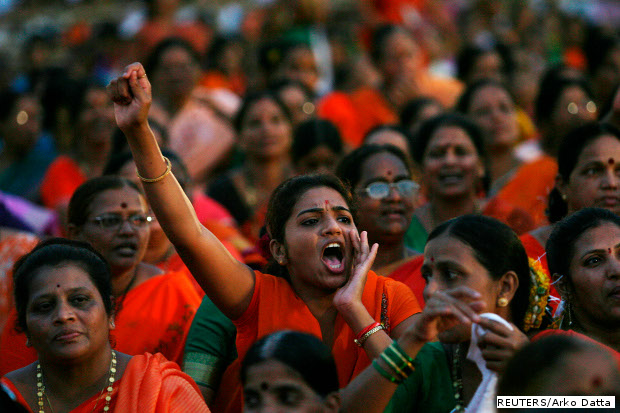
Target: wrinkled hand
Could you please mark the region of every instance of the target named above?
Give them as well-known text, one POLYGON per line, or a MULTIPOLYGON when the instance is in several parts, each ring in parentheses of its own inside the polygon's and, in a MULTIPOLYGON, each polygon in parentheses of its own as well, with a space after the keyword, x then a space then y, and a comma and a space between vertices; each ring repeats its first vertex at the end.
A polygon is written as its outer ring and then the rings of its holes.
POLYGON ((361 303, 362 296, 368 272, 371 268, 376 256, 378 249, 378 244, 374 244, 371 249, 369 248, 367 232, 363 231, 360 236, 356 230, 352 230, 347 233, 352 251, 352 263, 350 275, 345 285, 338 289, 334 297, 333 302, 340 313, 345 312, 349 310, 354 306, 361 303))
POLYGON ((484 309, 485 303, 480 300, 481 296, 478 292, 466 287, 458 287, 454 289, 442 291, 436 291, 432 293, 426 303, 420 318, 411 327, 407 334, 412 334, 417 341, 428 342, 436 339, 437 335, 443 331, 450 329, 458 325, 463 324, 469 325, 480 322, 480 318, 478 314, 484 309))
POLYGON ((108 94, 114 103, 115 118, 118 126, 124 132, 141 127, 147 124, 148 114, 152 100, 151 91, 151 86, 144 69, 140 63, 132 63, 125 68, 123 74, 117 78, 112 80, 107 87, 108 94))
POLYGON ((486 318, 481 318, 479 324, 488 332, 480 337, 478 344, 481 350, 482 355, 486 362, 486 367, 490 370, 500 373, 504 370, 508 361, 514 354, 519 349, 529 342, 529 338, 514 325, 512 330, 500 323, 486 318))

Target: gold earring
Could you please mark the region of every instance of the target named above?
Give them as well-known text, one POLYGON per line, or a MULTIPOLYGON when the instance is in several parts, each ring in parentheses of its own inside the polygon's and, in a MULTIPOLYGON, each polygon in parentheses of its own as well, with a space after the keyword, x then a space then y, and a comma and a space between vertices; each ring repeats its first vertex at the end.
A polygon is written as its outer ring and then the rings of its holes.
POLYGON ((509 301, 507 298, 503 297, 502 297, 497 300, 497 305, 500 307, 506 307, 508 305, 509 301))
POLYGON ((567 197, 567 195, 565 194, 561 194, 561 196, 562 200, 566 201, 567 197))

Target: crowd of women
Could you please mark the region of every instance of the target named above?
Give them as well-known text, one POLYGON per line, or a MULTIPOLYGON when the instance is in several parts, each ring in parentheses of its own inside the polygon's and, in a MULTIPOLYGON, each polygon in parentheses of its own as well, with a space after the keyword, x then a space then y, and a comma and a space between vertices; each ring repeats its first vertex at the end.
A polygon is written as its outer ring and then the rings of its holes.
MULTIPOLYGON (((249 13, 239 36, 215 37, 207 23, 174 21, 175 2, 148 1, 147 20, 131 41, 115 39, 122 50, 113 53, 99 45, 100 59, 72 60, 60 69, 44 59, 53 46, 49 38, 35 36, 25 47, 29 66, 5 88, 0 99, 0 213, 0 410, 20 412, 250 412, 254 411, 397 412, 493 412, 497 395, 620 395, 620 37, 617 28, 556 11, 482 0, 455 12, 450 1, 355 2, 345 11, 359 17, 360 28, 320 2, 295 2, 287 12, 279 0, 249 13), (567 25, 564 41, 539 51, 530 36, 539 23, 551 21, 567 25), (339 32, 328 22, 335 16, 344 20, 339 32), (354 26, 357 52, 351 52, 354 26)), ((77 41, 84 48, 103 39, 77 41)))

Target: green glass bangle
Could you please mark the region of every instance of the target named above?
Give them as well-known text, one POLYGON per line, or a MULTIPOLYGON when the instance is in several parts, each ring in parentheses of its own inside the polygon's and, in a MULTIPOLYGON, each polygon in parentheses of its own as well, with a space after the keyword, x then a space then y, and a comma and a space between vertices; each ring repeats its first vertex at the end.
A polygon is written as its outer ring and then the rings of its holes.
POLYGON ((393 341, 391 345, 391 346, 395 352, 396 351, 402 358, 406 359, 409 363, 413 363, 414 359, 409 356, 398 344, 397 341, 393 341))
POLYGON ((373 367, 379 372, 379 374, 388 380, 393 383, 398 384, 400 383, 400 380, 392 376, 381 367, 378 363, 376 359, 372 362, 373 367))
POLYGON ((394 363, 398 365, 399 369, 403 371, 408 377, 411 373, 415 370, 413 364, 408 360, 391 345, 383 352, 394 362, 394 363))
POLYGON ((406 379, 408 376, 408 374, 404 372, 400 366, 399 367, 393 359, 384 352, 380 354, 381 359, 396 373, 396 376, 402 376, 402 379, 406 379))

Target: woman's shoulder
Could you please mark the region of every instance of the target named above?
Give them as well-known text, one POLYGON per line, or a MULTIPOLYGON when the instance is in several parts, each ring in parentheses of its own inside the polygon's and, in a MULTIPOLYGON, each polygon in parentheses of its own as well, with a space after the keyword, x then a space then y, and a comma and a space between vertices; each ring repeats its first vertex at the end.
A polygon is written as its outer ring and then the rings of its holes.
POLYGON ((17 389, 21 391, 21 388, 25 386, 27 388, 35 385, 36 370, 36 366, 39 361, 35 361, 35 362, 28 365, 19 369, 13 371, 6 374, 2 379, 10 381, 17 389))

